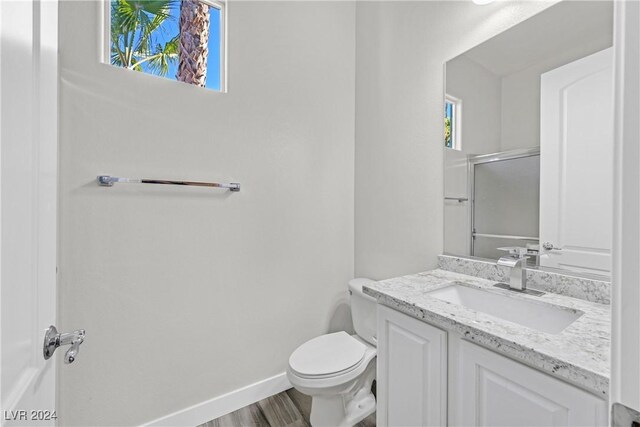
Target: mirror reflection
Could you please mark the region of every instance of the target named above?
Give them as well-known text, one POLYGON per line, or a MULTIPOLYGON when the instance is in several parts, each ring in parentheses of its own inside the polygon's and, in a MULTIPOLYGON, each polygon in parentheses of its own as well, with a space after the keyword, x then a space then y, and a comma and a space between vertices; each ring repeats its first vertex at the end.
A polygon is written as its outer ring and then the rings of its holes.
POLYGON ((583 2, 560 2, 528 20, 479 45, 446 63, 444 114, 445 175, 444 179, 445 253, 497 260, 508 246, 526 248, 529 266, 559 269, 584 274, 609 275, 611 267, 613 160, 613 101, 612 2, 587 1, 583 2))

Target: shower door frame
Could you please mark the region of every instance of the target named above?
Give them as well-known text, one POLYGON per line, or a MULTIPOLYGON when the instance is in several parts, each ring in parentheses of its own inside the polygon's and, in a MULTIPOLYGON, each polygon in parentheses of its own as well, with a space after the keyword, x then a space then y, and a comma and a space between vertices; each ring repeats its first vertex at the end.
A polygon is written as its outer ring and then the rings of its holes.
MULTIPOLYGON (((468 185, 470 196, 469 210, 470 240, 469 244, 470 256, 476 257, 474 250, 476 234, 475 225, 475 167, 476 165, 536 156, 540 156, 540 147, 509 150, 490 154, 472 155, 468 155, 468 185)), ((526 240, 539 241, 539 236, 534 239, 527 236, 499 236, 503 238, 518 238, 518 240, 526 240)), ((489 237, 483 235, 480 237, 489 237)))

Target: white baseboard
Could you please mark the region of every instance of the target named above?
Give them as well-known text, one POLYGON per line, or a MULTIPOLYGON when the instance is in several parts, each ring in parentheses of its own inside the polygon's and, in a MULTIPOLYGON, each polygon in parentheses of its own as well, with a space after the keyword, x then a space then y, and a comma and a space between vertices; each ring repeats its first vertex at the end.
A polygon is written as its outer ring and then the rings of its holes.
POLYGON ((222 416, 268 397, 279 393, 292 387, 287 378, 286 373, 282 373, 228 393, 181 410, 157 419, 143 425, 153 427, 158 426, 186 426, 193 427, 222 416))

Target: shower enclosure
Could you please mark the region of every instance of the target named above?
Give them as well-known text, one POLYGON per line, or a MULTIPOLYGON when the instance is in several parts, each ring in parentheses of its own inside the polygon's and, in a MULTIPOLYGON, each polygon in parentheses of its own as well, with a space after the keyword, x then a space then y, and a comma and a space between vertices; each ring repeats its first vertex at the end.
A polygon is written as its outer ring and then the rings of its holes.
POLYGON ((514 150, 498 153, 472 156, 468 156, 468 172, 470 196, 470 255, 497 260, 503 253, 496 248, 508 246, 528 247, 536 252, 539 241, 540 148, 514 150))

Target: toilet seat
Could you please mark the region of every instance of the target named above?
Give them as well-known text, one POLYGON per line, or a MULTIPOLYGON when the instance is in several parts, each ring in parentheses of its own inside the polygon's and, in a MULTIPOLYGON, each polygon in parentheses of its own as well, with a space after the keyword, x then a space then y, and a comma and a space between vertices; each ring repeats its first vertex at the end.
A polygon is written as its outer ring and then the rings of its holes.
POLYGON ((302 378, 328 378, 345 374, 357 368, 364 361, 367 346, 345 332, 341 331, 336 333, 328 334, 317 337, 303 344, 294 351, 289 360, 289 368, 296 375, 302 378))

